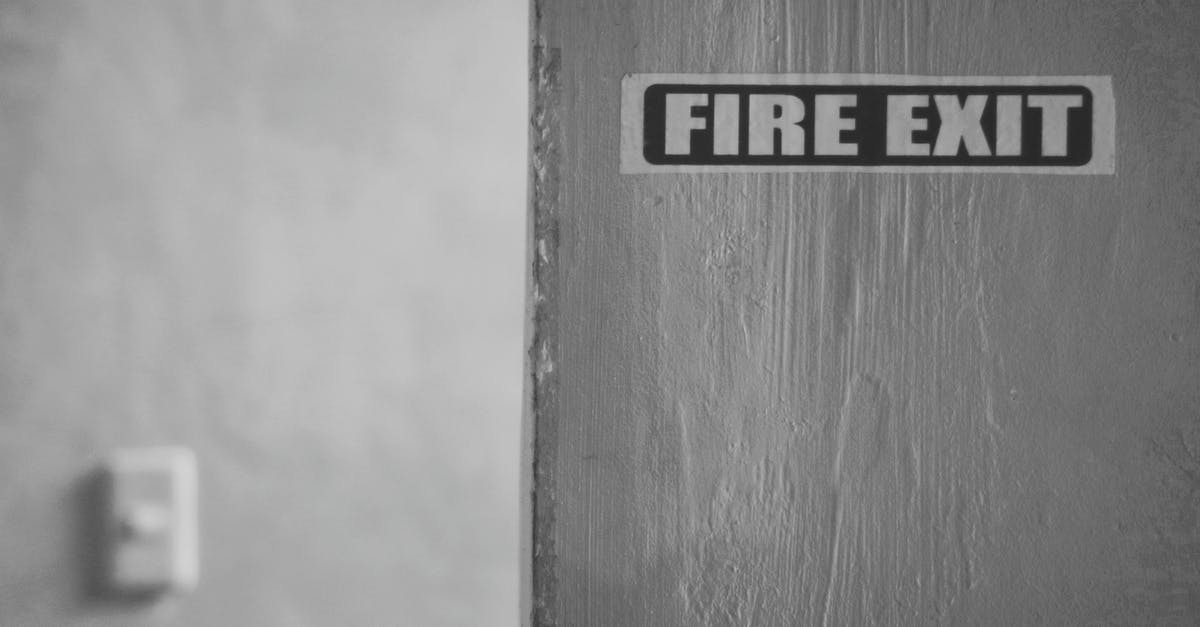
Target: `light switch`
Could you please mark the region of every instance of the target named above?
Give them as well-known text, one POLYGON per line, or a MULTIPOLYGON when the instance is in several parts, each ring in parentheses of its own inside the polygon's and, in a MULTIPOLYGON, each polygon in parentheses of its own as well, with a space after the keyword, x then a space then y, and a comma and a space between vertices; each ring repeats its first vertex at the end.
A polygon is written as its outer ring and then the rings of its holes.
POLYGON ((189 449, 178 447, 153 447, 120 450, 114 453, 106 464, 108 492, 105 509, 104 536, 107 546, 106 580, 109 591, 120 594, 148 594, 186 591, 196 586, 198 574, 197 474, 195 456, 189 449))

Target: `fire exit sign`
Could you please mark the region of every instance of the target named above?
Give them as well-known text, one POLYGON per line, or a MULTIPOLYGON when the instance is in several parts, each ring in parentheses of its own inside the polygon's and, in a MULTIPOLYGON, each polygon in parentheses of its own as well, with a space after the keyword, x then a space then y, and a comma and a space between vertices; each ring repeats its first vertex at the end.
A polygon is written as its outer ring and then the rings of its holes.
POLYGON ((1113 174, 1115 170, 1115 107, 1109 76, 968 77, 846 74, 632 74, 622 80, 621 173, 880 171, 884 172, 1004 172, 1058 174, 1113 174))

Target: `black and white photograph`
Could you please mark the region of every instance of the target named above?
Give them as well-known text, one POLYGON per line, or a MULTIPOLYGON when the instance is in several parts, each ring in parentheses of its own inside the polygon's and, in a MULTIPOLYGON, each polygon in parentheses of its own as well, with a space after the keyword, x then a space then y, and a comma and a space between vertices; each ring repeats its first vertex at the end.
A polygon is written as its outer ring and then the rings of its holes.
POLYGON ((1200 1, 1170 0, 0 0, 0 627, 1187 627, 1200 625, 1200 1))

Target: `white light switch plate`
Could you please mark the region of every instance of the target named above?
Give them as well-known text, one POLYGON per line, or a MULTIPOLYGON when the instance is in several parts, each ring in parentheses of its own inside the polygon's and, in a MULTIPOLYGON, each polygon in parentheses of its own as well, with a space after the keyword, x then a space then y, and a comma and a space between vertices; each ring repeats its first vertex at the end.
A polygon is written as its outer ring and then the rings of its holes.
POLYGON ((149 447, 115 451, 106 464, 109 486, 105 518, 105 539, 108 545, 107 584, 112 592, 133 594, 187 591, 195 587, 199 575, 197 501, 197 474, 195 456, 189 449, 178 447, 149 447))

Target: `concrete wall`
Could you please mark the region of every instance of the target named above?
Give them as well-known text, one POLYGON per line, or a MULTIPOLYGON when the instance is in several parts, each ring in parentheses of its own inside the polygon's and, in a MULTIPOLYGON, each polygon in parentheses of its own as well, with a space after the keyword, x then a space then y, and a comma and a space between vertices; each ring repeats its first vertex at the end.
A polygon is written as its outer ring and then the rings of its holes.
POLYGON ((537 625, 1190 625, 1200 622, 1200 106, 1200 4, 1184 2, 728 1, 543 0, 535 2, 532 320, 529 410, 532 488, 527 617, 537 625), (973 174, 618 174, 619 80, 630 72, 868 72, 934 75, 1111 75, 1117 100, 1117 175, 1102 178, 973 174))
POLYGON ((75 625, 502 625, 515 623, 522 290, 527 6, 514 0, 437 2, 262 0, 44 2, 0 2, 0 573, 0 624, 13 627, 75 625), (159 606, 112 603, 89 594, 85 575, 92 556, 83 519, 88 471, 113 447, 179 443, 197 450, 201 482, 202 578, 193 596, 159 606))

